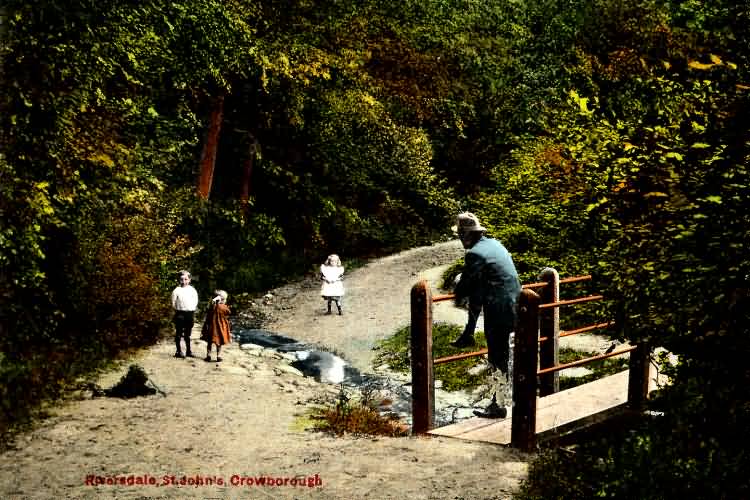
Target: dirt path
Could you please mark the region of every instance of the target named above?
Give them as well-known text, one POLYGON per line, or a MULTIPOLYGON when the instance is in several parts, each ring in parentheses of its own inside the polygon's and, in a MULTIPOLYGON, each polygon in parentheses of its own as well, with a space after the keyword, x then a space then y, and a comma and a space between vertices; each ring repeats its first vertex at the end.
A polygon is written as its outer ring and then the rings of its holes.
MULTIPOLYGON (((84 394, 57 407, 36 429, 18 436, 14 448, 0 455, 0 498, 299 498, 456 499, 509 498, 526 472, 528 456, 502 447, 447 438, 337 438, 305 430, 298 417, 311 405, 335 393, 337 388, 286 372, 287 362, 272 353, 253 355, 233 343, 224 350, 223 363, 205 363, 199 358, 181 360, 173 358, 173 345, 168 339, 138 353, 127 363, 138 363, 166 395, 130 399, 91 398, 84 394), (280 485, 247 486, 248 478, 267 478, 280 485), (311 486, 293 486, 309 481, 311 486)), ((346 275, 347 292, 344 316, 325 316, 316 280, 307 280, 272 291, 270 330, 299 339, 333 346, 358 368, 369 372, 372 344, 408 322, 408 296, 411 286, 431 268, 449 263, 462 253, 457 241, 413 250, 379 260, 346 275)), ((113 385, 128 368, 126 364, 96 380, 103 388, 113 385)), ((194 350, 202 355, 205 344, 194 339, 194 350)))

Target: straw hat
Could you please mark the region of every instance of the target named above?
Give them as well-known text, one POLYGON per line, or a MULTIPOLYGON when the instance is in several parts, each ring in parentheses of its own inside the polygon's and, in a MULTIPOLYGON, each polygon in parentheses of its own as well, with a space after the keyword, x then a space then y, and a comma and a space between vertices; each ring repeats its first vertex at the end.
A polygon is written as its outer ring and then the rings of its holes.
POLYGON ((460 234, 470 232, 484 232, 487 230, 480 223, 477 217, 473 214, 469 212, 463 212, 457 215, 457 224, 452 227, 453 232, 460 234))

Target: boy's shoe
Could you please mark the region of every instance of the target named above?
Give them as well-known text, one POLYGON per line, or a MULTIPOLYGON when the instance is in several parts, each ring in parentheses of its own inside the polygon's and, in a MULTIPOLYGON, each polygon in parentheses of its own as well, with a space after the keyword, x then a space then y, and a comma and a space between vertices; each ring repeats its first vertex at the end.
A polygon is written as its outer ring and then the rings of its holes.
POLYGON ((179 351, 174 354, 175 359, 176 358, 184 358, 184 355, 180 352, 179 351))
POLYGON ((192 353, 191 352, 187 352, 185 355, 185 357, 189 357, 190 358, 194 357, 192 353))
POLYGON ((206 356, 204 359, 204 361, 209 362, 211 361, 211 357, 210 356, 206 356))

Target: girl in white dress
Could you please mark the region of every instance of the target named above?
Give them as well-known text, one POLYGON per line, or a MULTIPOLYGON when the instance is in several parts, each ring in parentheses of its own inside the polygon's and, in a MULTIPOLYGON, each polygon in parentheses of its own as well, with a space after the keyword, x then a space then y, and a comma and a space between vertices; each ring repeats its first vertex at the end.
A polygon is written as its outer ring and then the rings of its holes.
POLYGON ((341 264, 340 257, 336 254, 332 254, 327 257, 325 263, 320 266, 320 276, 322 281, 321 294, 327 302, 327 314, 331 314, 331 303, 335 301, 339 315, 342 315, 342 309, 341 300, 344 294, 343 278, 344 268, 341 264))

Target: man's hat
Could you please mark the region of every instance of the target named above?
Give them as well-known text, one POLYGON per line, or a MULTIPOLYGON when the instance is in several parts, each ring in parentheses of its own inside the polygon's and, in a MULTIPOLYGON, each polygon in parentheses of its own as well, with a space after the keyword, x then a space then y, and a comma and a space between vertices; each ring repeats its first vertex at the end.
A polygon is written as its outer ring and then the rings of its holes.
POLYGON ((487 230, 480 223, 477 217, 473 214, 469 212, 463 212, 457 215, 457 224, 452 227, 453 233, 479 232, 483 232, 487 230))

